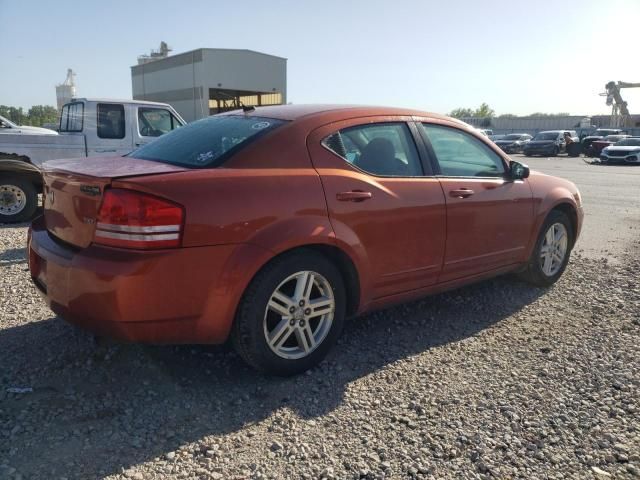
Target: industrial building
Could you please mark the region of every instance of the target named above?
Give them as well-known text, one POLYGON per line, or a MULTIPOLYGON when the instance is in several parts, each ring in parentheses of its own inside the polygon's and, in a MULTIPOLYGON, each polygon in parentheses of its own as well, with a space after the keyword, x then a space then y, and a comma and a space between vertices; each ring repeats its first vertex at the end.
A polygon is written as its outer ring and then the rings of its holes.
POLYGON ((68 69, 66 78, 64 82, 56 86, 56 94, 57 108, 59 112, 61 110, 63 105, 71 101, 76 95, 75 74, 72 69, 68 69))
POLYGON ((163 102, 172 105, 186 121, 193 121, 214 114, 238 108, 242 105, 249 106, 273 105, 286 103, 287 71, 287 59, 251 50, 204 48, 169 56, 170 49, 163 43, 159 52, 153 52, 149 55, 139 57, 139 64, 131 67, 133 99, 163 102))

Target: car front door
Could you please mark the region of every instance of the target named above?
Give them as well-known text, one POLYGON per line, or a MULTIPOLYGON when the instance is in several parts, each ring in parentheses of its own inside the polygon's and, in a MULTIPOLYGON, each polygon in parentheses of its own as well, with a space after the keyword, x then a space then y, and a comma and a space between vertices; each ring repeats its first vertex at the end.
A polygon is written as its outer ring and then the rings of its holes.
POLYGON ((349 246, 366 264, 363 276, 369 284, 372 299, 416 289, 436 283, 440 271, 444 253, 446 221, 444 196, 438 180, 426 171, 418 152, 424 148, 414 125, 407 123, 408 117, 368 117, 334 123, 316 129, 308 138, 308 146, 313 164, 320 176, 325 192, 330 220, 338 241, 349 246))
POLYGON ((531 190, 527 180, 510 180, 508 173, 508 166, 501 156, 482 141, 471 134, 455 127, 421 122, 420 126, 425 141, 435 160, 434 167, 445 194, 447 209, 447 236, 444 263, 439 283, 473 276, 506 266, 524 261, 533 223, 533 200, 531 190))

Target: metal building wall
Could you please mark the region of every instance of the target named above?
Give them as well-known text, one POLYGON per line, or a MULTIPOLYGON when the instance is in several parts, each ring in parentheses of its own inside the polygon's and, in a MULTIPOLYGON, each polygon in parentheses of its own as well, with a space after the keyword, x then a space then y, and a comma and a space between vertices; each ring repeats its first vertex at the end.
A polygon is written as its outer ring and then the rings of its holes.
POLYGON ((198 49, 140 65, 131 66, 132 80, 132 91, 134 99, 155 101, 169 103, 189 122, 205 117, 209 115, 209 88, 216 88, 268 92, 276 91, 281 93, 286 103, 286 59, 248 50, 218 49, 198 49))
MULTIPOLYGON (((541 131, 550 130, 559 130, 563 129, 580 131, 578 133, 588 133, 588 131, 594 129, 581 129, 579 126, 582 119, 587 118, 591 118, 591 124, 597 127, 605 128, 609 127, 610 120, 609 116, 563 116, 559 117, 523 117, 491 118, 467 117, 460 119, 467 123, 476 127, 481 128, 492 129, 495 134, 522 133, 534 134, 541 131)), ((624 128, 630 135, 640 135, 640 116, 632 115, 633 124, 638 126, 634 127, 624 128)))

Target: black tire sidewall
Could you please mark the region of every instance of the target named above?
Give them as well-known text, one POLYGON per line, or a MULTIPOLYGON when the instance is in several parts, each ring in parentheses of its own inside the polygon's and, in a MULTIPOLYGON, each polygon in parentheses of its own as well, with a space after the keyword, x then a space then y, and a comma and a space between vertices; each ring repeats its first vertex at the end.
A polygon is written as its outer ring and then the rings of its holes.
POLYGON ((26 199, 26 204, 23 210, 16 214, 12 215, 0 215, 0 223, 11 223, 24 222, 30 220, 33 216, 37 208, 38 200, 38 193, 33 183, 28 180, 13 176, 0 176, 0 185, 13 185, 21 189, 25 193, 26 199))
POLYGON ((555 283, 563 274, 569 261, 572 248, 574 242, 572 225, 567 215, 554 209, 547 217, 541 228, 530 262, 530 270, 536 283, 545 286, 549 286, 555 283), (559 270, 552 276, 547 276, 542 270, 539 260, 541 247, 543 243, 545 235, 550 227, 556 223, 562 223, 566 229, 568 237, 567 250, 562 264, 559 270))
POLYGON ((293 375, 307 370, 322 361, 335 344, 342 331, 346 309, 346 296, 344 282, 339 271, 329 260, 313 251, 300 251, 275 260, 261 271, 253 280, 244 295, 236 316, 233 333, 233 340, 237 350, 250 365, 265 373, 282 376, 293 375), (264 312, 272 294, 281 282, 291 275, 304 270, 313 271, 323 276, 332 287, 336 306, 334 317, 330 331, 320 345, 310 354, 304 358, 292 360, 283 358, 274 353, 267 344, 263 329, 264 312))

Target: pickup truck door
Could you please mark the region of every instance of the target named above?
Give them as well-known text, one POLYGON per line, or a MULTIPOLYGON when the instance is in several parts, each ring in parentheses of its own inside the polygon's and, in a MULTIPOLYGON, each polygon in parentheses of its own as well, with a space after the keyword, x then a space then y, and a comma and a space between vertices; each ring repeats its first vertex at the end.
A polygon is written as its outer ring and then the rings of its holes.
POLYGON ((131 133, 134 140, 134 148, 137 148, 152 141, 159 136, 164 134, 183 125, 183 122, 176 117, 168 108, 157 106, 143 106, 137 105, 131 107, 135 114, 131 122, 131 133))
POLYGON ((132 106, 119 103, 102 102, 95 104, 95 109, 87 108, 85 114, 85 133, 87 144, 87 156, 120 156, 130 152, 134 149, 134 144, 131 129, 127 127, 132 121, 132 106))

